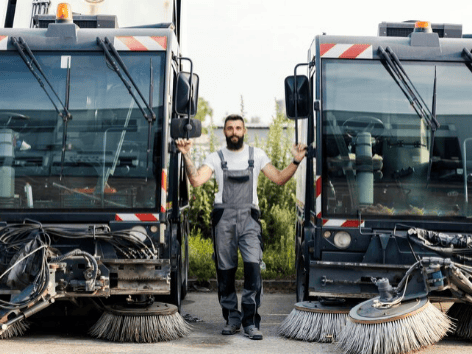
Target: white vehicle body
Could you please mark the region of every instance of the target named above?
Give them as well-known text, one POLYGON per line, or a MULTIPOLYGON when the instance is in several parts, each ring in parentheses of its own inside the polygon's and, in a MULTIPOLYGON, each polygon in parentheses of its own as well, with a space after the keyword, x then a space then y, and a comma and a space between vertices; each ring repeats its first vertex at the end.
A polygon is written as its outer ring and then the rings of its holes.
MULTIPOLYGON (((127 27, 159 23, 172 23, 173 1, 167 0, 94 0, 87 1, 85 0, 70 0, 66 1, 56 0, 17 0, 13 28, 31 28, 31 19, 34 5, 43 5, 39 13, 52 15, 55 14, 58 3, 66 2, 71 5, 73 14, 92 15, 100 14, 109 15, 116 15, 118 19, 118 23, 120 27, 127 27)), ((0 0, 0 28, 4 27, 9 0, 0 0)))

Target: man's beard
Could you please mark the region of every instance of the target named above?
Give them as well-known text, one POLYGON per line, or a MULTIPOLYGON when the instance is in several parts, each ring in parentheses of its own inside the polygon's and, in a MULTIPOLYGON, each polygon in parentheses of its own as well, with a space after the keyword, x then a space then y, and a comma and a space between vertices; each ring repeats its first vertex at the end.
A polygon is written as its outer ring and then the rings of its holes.
POLYGON ((226 137, 227 147, 230 150, 238 150, 242 148, 244 140, 244 136, 240 137, 238 137, 235 135, 229 137, 228 136, 226 137), (233 142, 232 139, 233 137, 237 137, 238 138, 237 142, 233 142))

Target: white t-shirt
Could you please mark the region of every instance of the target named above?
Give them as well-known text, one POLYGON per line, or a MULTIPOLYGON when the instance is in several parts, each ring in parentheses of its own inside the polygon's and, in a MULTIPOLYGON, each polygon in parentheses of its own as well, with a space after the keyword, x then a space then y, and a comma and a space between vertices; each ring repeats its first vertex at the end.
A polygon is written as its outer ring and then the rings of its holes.
MULTIPOLYGON (((236 152, 229 150, 225 147, 222 150, 224 158, 227 163, 228 170, 243 170, 248 168, 249 152, 249 147, 245 143, 243 150, 236 152)), ((222 203, 223 183, 223 172, 221 166, 221 160, 217 152, 213 152, 203 161, 203 165, 208 165, 214 173, 219 189, 215 196, 215 203, 222 203)), ((253 191, 253 204, 258 205, 257 188, 258 177, 260 172, 267 164, 271 162, 270 160, 264 151, 258 148, 254 148, 253 191)))

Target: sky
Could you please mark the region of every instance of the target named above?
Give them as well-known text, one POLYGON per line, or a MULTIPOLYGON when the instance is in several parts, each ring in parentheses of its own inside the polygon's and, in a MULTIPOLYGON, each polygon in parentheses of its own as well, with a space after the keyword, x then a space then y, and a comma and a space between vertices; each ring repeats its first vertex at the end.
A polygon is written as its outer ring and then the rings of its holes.
MULTIPOLYGON (((215 123, 220 122, 228 114, 241 112, 241 95, 244 102, 244 110, 246 118, 259 117, 263 123, 269 124, 275 113, 275 100, 284 98, 284 78, 293 74, 294 65, 307 61, 307 52, 315 36, 324 33, 331 35, 351 35, 376 36, 379 22, 400 22, 408 20, 425 20, 434 23, 450 23, 463 25, 463 33, 472 34, 472 22, 469 17, 472 12, 472 2, 467 0, 433 1, 412 1, 398 0, 394 2, 329 0, 324 1, 314 0, 182 0, 183 13, 182 44, 182 54, 192 59, 194 68, 200 79, 199 96, 208 101, 214 113, 213 118, 215 123)), ((302 67, 298 74, 304 74, 302 67)))

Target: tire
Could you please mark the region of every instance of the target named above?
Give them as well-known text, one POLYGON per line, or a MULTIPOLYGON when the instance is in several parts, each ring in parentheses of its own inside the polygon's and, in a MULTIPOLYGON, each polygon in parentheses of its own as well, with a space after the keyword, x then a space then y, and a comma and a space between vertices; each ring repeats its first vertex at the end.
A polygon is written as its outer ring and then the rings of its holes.
POLYGON ((181 308, 182 293, 181 295, 182 287, 182 259, 181 255, 182 251, 179 243, 177 239, 172 242, 176 242, 175 249, 178 253, 176 263, 176 270, 171 270, 170 277, 171 275, 170 288, 170 294, 163 297, 164 302, 172 304, 177 306, 180 314, 181 308))
POLYGON ((304 247, 304 242, 297 248, 296 257, 296 302, 302 302, 308 300, 308 287, 307 274, 305 270, 304 261, 303 251, 304 247))
POLYGON ((179 254, 177 262, 177 268, 175 271, 171 271, 171 293, 168 302, 177 306, 179 313, 181 312, 182 288, 182 260, 179 254))

